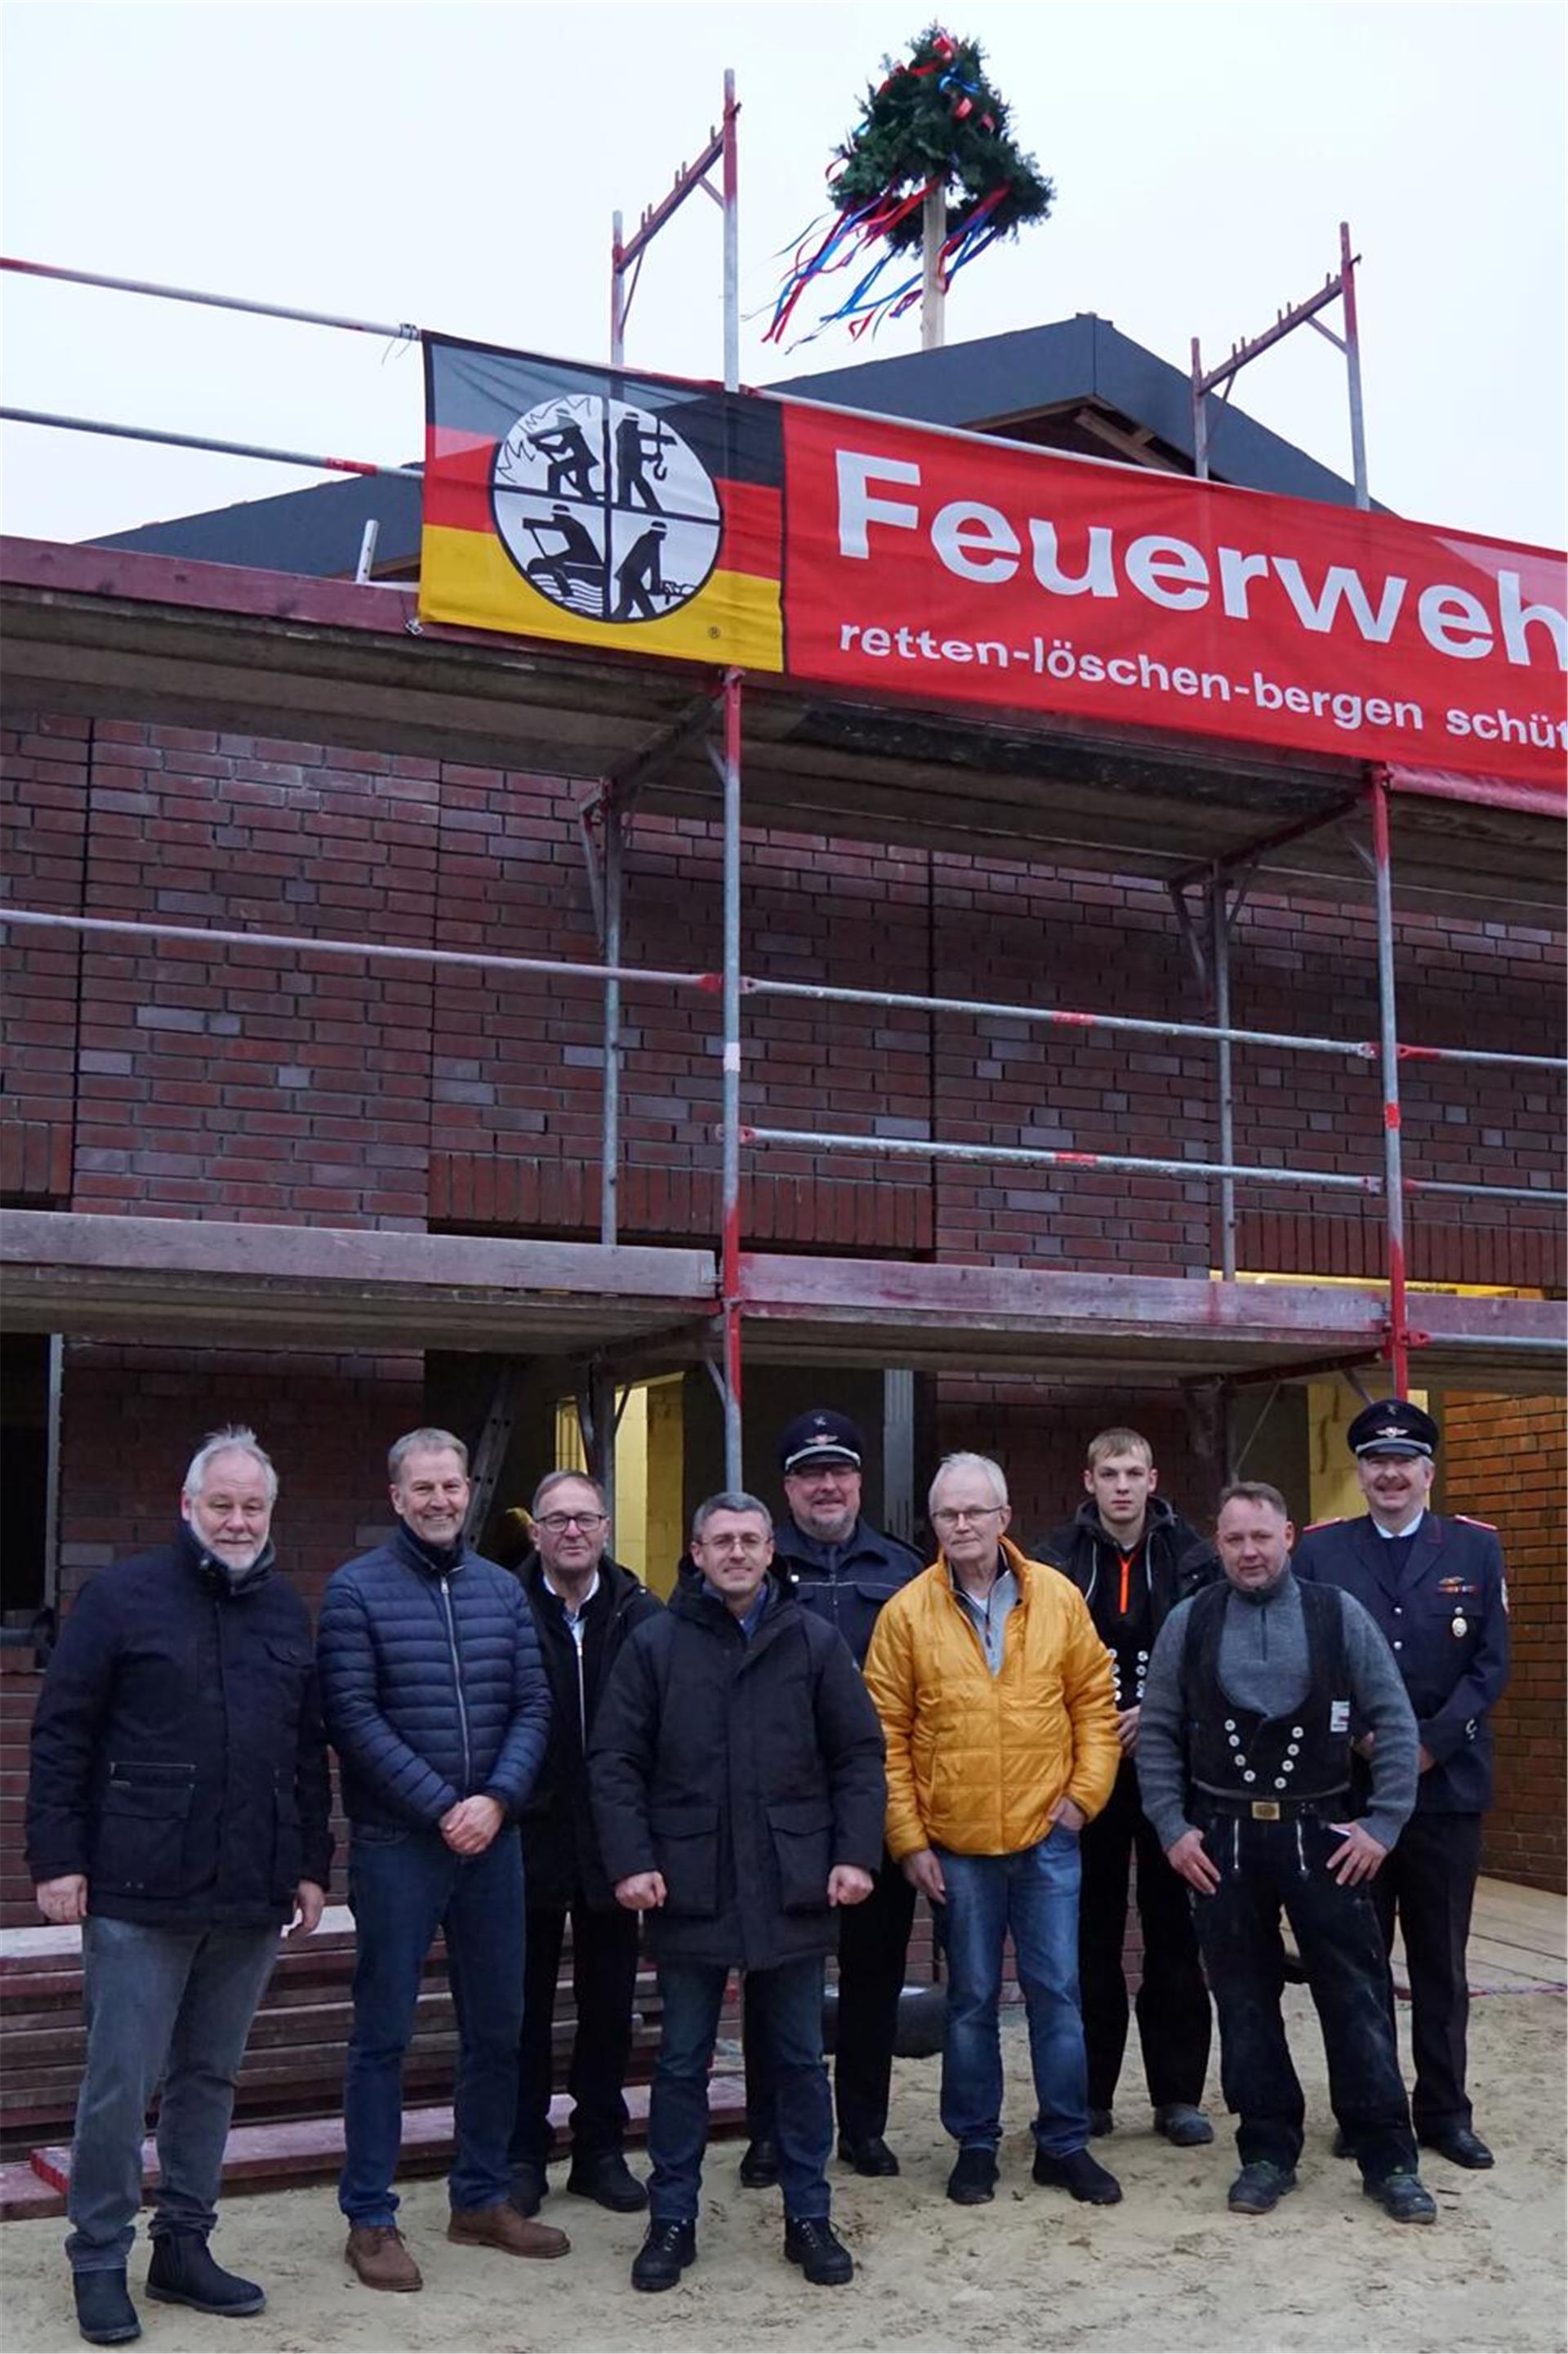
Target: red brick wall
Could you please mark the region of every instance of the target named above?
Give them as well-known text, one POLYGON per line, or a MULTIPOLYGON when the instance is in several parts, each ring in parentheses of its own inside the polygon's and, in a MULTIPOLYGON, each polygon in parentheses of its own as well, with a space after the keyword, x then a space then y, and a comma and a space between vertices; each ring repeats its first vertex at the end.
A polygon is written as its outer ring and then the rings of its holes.
POLYGON ((1445 1510, 1487 1520, 1498 1527, 1508 1565, 1511 1617, 1511 1673, 1509 1690, 1494 1715, 1497 1757, 1495 1805, 1487 1820, 1483 1868, 1499 1876, 1561 1892, 1568 1890, 1563 1796, 1568 1693, 1565 1690, 1565 1645, 1568 1641, 1563 1542, 1563 1473, 1568 1445, 1568 1414, 1560 1397, 1507 1398, 1448 1394, 1444 1400, 1443 1498, 1445 1510))
MULTIPOLYGON (((16 933, 8 950, 7 1191, 95 1210, 418 1227, 426 1220, 566 1233, 594 1227, 600 1066, 599 990, 590 981, 356 966, 334 957, 16 933)), ((524 774, 140 723, 19 719, 5 737, 7 870, 24 904, 243 928, 588 958, 596 951, 571 787, 524 774)), ((779 836, 754 838, 746 855, 743 918, 747 968, 768 978, 1202 1017, 1163 889, 1130 879, 779 836)), ((753 997, 747 1000, 747 1112, 760 1123, 1061 1149, 1203 1159, 1216 1149, 1211 1055, 1190 1045, 1030 1025, 1010 1016, 930 1015, 753 997)), ((748 1155, 747 1213, 752 1240, 1126 1272, 1202 1274, 1213 1262, 1211 1190, 1203 1180, 867 1161, 804 1146, 748 1155)), ((624 1212, 629 1235, 686 1236, 713 1231, 720 1080, 714 995, 627 989, 624 1212)), ((1420 918, 1402 929, 1404 1026, 1414 1039, 1555 1049, 1554 947, 1541 935, 1420 918)), ((1235 1018, 1248 1025, 1374 1034, 1375 961, 1370 913, 1257 897, 1243 911, 1234 950, 1235 1018)), ((1562 1091, 1536 1077, 1414 1066, 1405 1066, 1407 1156, 1414 1174, 1551 1179, 1562 1091)), ((1381 1127, 1371 1066, 1237 1053, 1238 1150, 1273 1162, 1377 1169, 1381 1127)), ((719 961, 720 848, 712 826, 637 816, 629 832, 625 955, 631 963, 710 970, 719 961)), ((1563 1280, 1561 1224, 1549 1210, 1416 1204, 1414 1271, 1532 1285, 1563 1280)), ((1243 1262, 1298 1271, 1374 1272, 1380 1256, 1374 1211, 1243 1186, 1243 1262)))

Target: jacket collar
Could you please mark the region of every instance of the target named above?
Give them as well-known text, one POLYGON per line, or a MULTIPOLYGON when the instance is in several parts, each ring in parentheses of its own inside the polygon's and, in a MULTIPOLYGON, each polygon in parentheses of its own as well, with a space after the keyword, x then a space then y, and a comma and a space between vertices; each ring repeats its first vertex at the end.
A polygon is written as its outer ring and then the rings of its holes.
POLYGON ((440 1577, 452 1575, 461 1568, 467 1556, 467 1548, 461 1540, 455 1547, 436 1548, 426 1545, 408 1527, 407 1523, 399 1520, 391 1541, 392 1549, 407 1565, 426 1577, 440 1577))
POLYGON ((271 1575, 277 1561, 270 1537, 250 1568, 235 1575, 203 1544, 191 1524, 182 1517, 176 1533, 176 1549, 190 1569, 221 1597, 231 1597, 255 1590, 271 1575))

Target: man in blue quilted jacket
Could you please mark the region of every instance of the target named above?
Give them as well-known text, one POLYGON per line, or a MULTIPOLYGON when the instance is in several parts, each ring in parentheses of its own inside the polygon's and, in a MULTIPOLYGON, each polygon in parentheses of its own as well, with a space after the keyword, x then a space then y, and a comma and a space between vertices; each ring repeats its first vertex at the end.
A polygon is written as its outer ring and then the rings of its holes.
POLYGON ((403 2057, 414 2030, 423 1961, 438 1929, 444 1933, 460 2040, 449 2240, 527 2257, 560 2256, 569 2246, 565 2233, 523 2216, 508 2200, 524 1958, 524 1880, 517 1820, 544 1758, 550 1703, 532 1616, 517 1581, 464 1543, 470 1493, 466 1449, 449 1431, 421 1427, 401 1437, 389 1451, 390 1498, 399 1525, 389 1542, 339 1568, 328 1585, 319 1628, 319 1661, 326 1730, 339 1755, 343 1801, 351 1831, 348 1889, 357 1935, 353 2028, 344 2083, 344 2158, 338 2200, 350 2225, 345 2258, 367 2288, 418 2291, 422 2278, 396 2226, 403 2057))

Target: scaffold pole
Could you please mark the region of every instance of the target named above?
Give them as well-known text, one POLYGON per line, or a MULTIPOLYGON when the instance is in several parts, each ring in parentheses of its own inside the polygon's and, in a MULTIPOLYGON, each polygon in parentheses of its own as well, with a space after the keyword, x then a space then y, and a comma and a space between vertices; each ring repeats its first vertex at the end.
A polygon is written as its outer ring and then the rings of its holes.
POLYGON ((741 1002, 741 805, 742 675, 737 670, 726 672, 724 693, 723 948, 723 1087, 721 1288, 723 1327, 726 1485, 733 1492, 742 1488, 742 1364, 740 1289, 741 1002))
POLYGON ((1389 1295, 1389 1357, 1393 1394, 1403 1399, 1408 1393, 1410 1336, 1407 1312, 1404 1198, 1402 1161, 1401 1114, 1392 887, 1392 853, 1386 771, 1379 766, 1371 772, 1370 796, 1375 895, 1384 1156, 1384 1206, 1389 1295))

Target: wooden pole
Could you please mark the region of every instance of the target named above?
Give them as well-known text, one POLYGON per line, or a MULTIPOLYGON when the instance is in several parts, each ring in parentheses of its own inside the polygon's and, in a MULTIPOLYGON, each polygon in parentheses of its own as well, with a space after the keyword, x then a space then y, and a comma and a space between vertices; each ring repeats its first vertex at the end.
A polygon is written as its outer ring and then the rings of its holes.
POLYGON ((939 182, 927 189, 922 208, 923 242, 922 349, 929 350, 942 347, 945 338, 944 313, 945 294, 938 260, 946 237, 946 186, 939 182))

